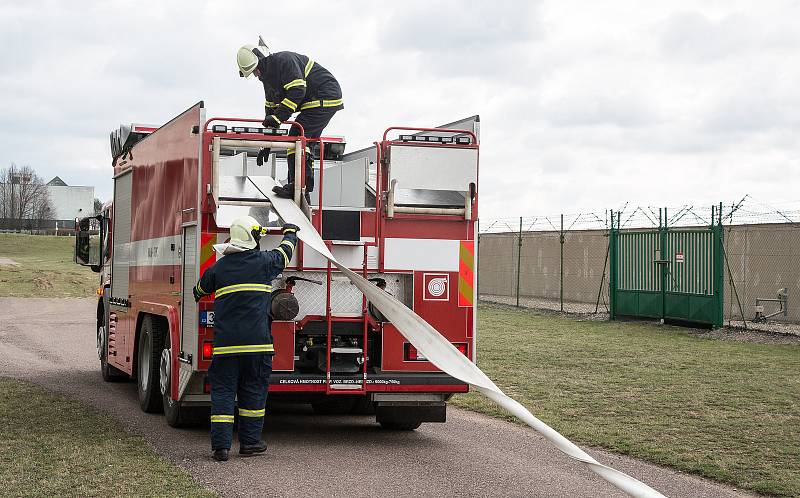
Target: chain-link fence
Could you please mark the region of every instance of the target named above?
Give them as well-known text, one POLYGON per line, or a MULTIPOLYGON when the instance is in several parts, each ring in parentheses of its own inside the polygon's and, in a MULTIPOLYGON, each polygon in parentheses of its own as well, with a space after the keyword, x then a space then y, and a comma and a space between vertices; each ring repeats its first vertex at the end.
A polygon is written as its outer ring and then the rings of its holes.
MULTIPOLYGON (((480 221, 478 291, 481 299, 525 307, 607 317, 609 298, 609 257, 608 216, 604 213, 577 214, 480 221)), ((766 207, 746 199, 723 210, 725 261, 724 318, 727 325, 800 334, 800 209, 766 207)), ((622 230, 656 227, 662 217, 672 226, 688 227, 709 225, 711 210, 684 206, 676 209, 640 208, 630 209, 622 215, 622 230)))

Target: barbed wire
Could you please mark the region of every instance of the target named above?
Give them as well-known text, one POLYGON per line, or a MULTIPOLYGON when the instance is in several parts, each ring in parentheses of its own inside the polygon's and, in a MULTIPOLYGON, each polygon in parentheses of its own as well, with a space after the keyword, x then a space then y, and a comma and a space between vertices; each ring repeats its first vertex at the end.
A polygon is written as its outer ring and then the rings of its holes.
MULTIPOLYGON (((665 221, 668 227, 689 227, 711 225, 713 216, 715 224, 721 221, 723 225, 768 224, 789 224, 800 227, 800 200, 790 201, 768 202, 747 195, 740 199, 726 203, 710 205, 700 203, 669 207, 647 206, 632 206, 626 203, 613 210, 615 218, 618 216, 620 227, 629 229, 657 227, 665 221)), ((552 232, 569 231, 592 230, 608 230, 611 224, 611 209, 606 210, 548 215, 479 219, 479 233, 552 232)))

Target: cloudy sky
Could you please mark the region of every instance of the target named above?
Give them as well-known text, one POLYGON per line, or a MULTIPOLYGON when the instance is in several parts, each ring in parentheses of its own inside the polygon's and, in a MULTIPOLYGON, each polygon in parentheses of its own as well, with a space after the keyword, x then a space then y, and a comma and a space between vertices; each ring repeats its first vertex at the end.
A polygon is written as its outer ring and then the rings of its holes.
POLYGON ((256 81, 239 79, 235 65, 236 48, 263 35, 273 50, 291 50, 309 55, 334 73, 342 84, 346 107, 330 124, 328 134, 345 135, 351 151, 369 144, 390 124, 437 125, 475 114, 482 116, 481 218, 603 210, 624 204, 669 205, 737 200, 746 194, 765 202, 800 201, 800 28, 800 4, 796 1, 694 1, 642 2, 630 0, 481 1, 329 2, 144 1, 52 2, 0 0, 0 167, 30 163, 46 180, 57 174, 70 184, 93 185, 104 200, 112 196, 108 133, 121 123, 137 122, 161 124, 199 100, 205 100, 209 115, 261 117, 264 92, 256 81))

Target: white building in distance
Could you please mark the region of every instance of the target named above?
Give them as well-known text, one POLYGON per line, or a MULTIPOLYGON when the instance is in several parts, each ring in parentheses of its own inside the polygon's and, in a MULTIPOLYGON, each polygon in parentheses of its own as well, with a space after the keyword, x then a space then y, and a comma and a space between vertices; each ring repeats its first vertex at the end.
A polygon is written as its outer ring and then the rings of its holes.
POLYGON ((90 216, 94 213, 94 208, 95 188, 92 186, 70 186, 57 176, 46 183, 54 213, 53 220, 45 224, 50 228, 55 228, 57 222, 57 228, 61 229, 66 228, 73 229, 75 218, 90 216))

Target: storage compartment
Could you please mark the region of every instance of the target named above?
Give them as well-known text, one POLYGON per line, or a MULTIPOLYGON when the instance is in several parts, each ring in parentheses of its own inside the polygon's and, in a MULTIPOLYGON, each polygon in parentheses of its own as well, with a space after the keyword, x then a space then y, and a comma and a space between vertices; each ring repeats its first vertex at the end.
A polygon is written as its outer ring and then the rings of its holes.
POLYGON ((275 371, 292 372, 295 368, 295 322, 291 321, 272 321, 271 328, 275 353, 272 368, 275 371))

